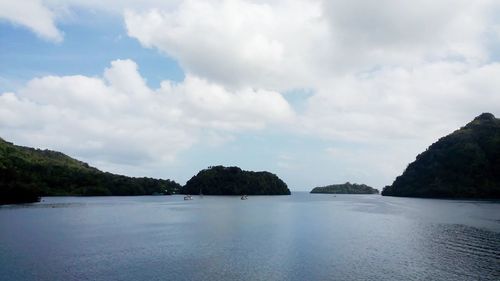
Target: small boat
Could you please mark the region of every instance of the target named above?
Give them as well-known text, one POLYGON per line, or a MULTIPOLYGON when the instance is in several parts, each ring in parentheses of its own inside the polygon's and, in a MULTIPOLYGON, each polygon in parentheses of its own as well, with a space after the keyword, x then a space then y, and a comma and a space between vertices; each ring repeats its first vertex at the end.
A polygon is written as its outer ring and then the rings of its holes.
POLYGON ((241 198, 241 200, 247 200, 248 198, 248 196, 247 195, 243 195, 241 198))
POLYGON ((184 200, 193 200, 192 196, 190 195, 186 195, 185 197, 184 195, 184 200))

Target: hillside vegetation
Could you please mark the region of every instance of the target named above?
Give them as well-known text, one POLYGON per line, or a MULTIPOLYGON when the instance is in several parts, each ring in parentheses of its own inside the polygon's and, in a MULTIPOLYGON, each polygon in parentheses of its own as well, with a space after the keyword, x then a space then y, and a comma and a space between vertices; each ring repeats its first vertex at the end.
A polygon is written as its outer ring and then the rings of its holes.
POLYGON ((337 184, 320 187, 316 187, 312 189, 310 193, 318 193, 339 194, 377 194, 380 192, 376 189, 371 187, 364 184, 352 184, 348 182, 343 184, 337 184))
POLYGON ((267 172, 255 172, 242 170, 238 167, 233 167, 215 166, 201 171, 196 175, 190 179, 182 189, 182 193, 187 194, 199 194, 200 192, 206 195, 240 195, 244 194, 249 195, 290 195, 290 191, 285 183, 274 174, 267 172))
POLYGON ((13 203, 34 202, 41 196, 66 195, 81 195, 86 196, 109 195, 135 195, 168 194, 178 191, 181 186, 174 181, 148 178, 135 178, 103 172, 85 163, 72 158, 60 152, 30 148, 15 145, 0 138, 0 204, 13 203))
POLYGON ((410 164, 401 176, 397 177, 391 186, 387 186, 382 190, 382 195, 393 196, 420 197, 453 198, 500 198, 500 120, 489 113, 483 113, 465 126, 449 135, 440 139, 425 151, 417 156, 415 161, 410 164))

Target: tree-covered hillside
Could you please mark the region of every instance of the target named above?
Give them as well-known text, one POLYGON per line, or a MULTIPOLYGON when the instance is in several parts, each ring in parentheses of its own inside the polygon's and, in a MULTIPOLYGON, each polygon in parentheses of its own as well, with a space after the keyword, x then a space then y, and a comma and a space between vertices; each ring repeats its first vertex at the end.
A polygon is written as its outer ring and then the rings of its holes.
POLYGON ((19 146, 7 142, 0 138, 0 204, 27 202, 35 202, 39 196, 64 195, 82 195, 86 196, 109 195, 131 195, 168 194, 178 191, 181 186, 174 181, 148 178, 135 178, 103 172, 85 163, 72 158, 62 153, 48 150, 42 150, 19 146))
POLYGON ((465 126, 449 135, 442 138, 432 145, 424 152, 417 156, 415 161, 410 164, 401 176, 397 177, 393 184, 384 188, 381 195, 396 196, 419 197, 456 198, 500 198, 500 120, 489 113, 483 113, 465 126))
POLYGON ((352 184, 348 182, 347 183, 330 185, 322 187, 316 187, 312 189, 310 193, 320 193, 341 194, 378 194, 379 192, 378 190, 364 184, 352 184))
POLYGON ((182 193, 187 194, 197 194, 201 192, 206 195, 240 195, 244 194, 249 195, 289 195, 290 191, 285 183, 274 174, 267 172, 260 172, 244 171, 237 167, 231 167, 215 166, 201 171, 196 175, 190 179, 182 189, 182 193))

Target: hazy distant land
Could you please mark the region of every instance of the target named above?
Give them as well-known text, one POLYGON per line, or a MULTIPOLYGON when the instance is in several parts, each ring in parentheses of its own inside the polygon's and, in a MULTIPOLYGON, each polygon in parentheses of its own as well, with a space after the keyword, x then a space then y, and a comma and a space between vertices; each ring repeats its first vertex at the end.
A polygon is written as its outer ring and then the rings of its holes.
POLYGON ((379 190, 371 187, 364 184, 355 184, 357 183, 352 184, 347 182, 343 184, 337 184, 320 187, 316 187, 312 189, 310 193, 317 193, 338 194, 379 194, 379 190))

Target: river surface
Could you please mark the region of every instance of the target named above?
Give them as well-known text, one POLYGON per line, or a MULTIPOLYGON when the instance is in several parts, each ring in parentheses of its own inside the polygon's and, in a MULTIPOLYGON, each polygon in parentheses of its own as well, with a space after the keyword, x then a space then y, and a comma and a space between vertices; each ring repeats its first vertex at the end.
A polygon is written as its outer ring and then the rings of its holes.
POLYGON ((227 196, 194 196, 192 201, 184 201, 182 196, 102 197, 45 197, 41 203, 0 207, 0 280, 12 281, 25 280, 55 281, 62 280, 293 280, 500 280, 500 203, 488 201, 461 201, 383 197, 376 195, 336 195, 295 193, 290 196, 250 196, 248 200, 227 196))

